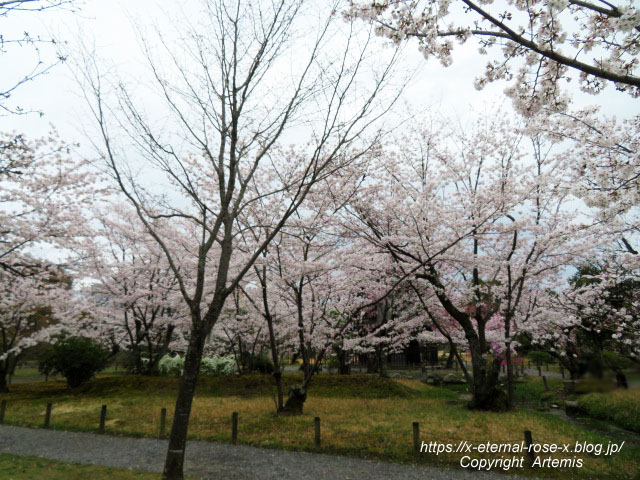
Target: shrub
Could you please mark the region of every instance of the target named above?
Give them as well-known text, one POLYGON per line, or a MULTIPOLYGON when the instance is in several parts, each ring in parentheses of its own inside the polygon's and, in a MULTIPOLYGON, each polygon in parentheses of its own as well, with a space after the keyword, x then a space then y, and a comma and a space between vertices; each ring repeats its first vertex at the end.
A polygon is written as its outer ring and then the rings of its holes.
POLYGON ((74 388, 82 385, 107 366, 109 356, 108 351, 98 343, 91 339, 83 337, 68 337, 57 342, 41 354, 39 360, 39 370, 44 374, 58 373, 66 378, 69 387, 74 388))
POLYGON ((555 361, 554 357, 548 353, 543 351, 537 351, 533 350, 528 353, 528 359, 536 365, 541 365, 545 364, 554 363, 555 361))
POLYGON ((174 357, 168 355, 164 355, 158 364, 158 370, 160 375, 171 376, 177 376, 181 375, 184 365, 184 358, 178 355, 174 357))
POLYGON ((270 359, 265 356, 255 356, 252 361, 252 371, 257 371, 261 373, 269 374, 273 373, 274 369, 273 363, 270 359))
MULTIPOLYGON (((233 356, 215 356, 211 357, 203 357, 200 370, 201 374, 206 375, 231 375, 236 373, 238 369, 235 360, 233 356)), ((174 357, 166 355, 159 361, 158 370, 161 375, 172 376, 177 376, 181 375, 184 367, 184 357, 178 355, 174 357)))
POLYGON ((140 360, 142 365, 142 369, 138 369, 137 362, 138 357, 133 351, 129 350, 119 352, 117 356, 116 360, 120 366, 128 372, 134 374, 143 374, 147 372, 147 368, 149 363, 149 359, 144 354, 140 355, 140 360))
POLYGON ((610 351, 604 351, 603 353, 604 361, 605 365, 615 371, 631 368, 633 365, 633 361, 626 357, 622 356, 610 351))
POLYGON ((212 357, 203 357, 201 364, 201 373, 204 375, 231 375, 237 373, 237 367, 235 359, 233 356, 216 356, 212 357))
POLYGON ((580 410, 595 418, 612 421, 622 427, 636 432, 640 432, 640 388, 633 388, 626 390, 617 390, 606 393, 593 393, 579 397, 577 401, 580 410))
POLYGON ((54 368, 53 364, 54 358, 54 350, 52 345, 48 345, 39 351, 37 355, 38 367, 39 372, 44 375, 48 377, 54 373, 54 368))

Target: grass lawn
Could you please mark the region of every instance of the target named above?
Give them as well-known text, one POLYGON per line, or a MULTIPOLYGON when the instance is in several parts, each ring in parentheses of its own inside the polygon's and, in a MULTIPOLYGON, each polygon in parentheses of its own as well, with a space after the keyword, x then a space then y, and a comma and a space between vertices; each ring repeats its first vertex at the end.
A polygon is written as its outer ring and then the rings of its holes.
POLYGON ((16 369, 13 375, 13 378, 19 378, 34 377, 41 376, 41 373, 39 372, 37 367, 23 367, 21 368, 16 368, 16 369))
MULTIPOLYGON (((37 367, 33 366, 23 366, 15 369, 14 374, 10 377, 13 379, 27 378, 40 377, 44 377, 39 371, 37 367)), ((118 368, 113 366, 109 366, 103 371, 98 376, 113 375, 122 372, 122 369, 118 370, 118 368)), ((49 378, 54 379, 59 377, 52 376, 49 378)))
MULTIPOLYGON (((574 443, 578 440, 606 444, 609 440, 535 409, 521 409, 506 413, 474 412, 467 410, 455 391, 428 386, 416 380, 383 379, 376 376, 355 374, 349 376, 319 375, 311 387, 304 415, 296 417, 274 417, 273 389, 270 376, 252 375, 219 379, 210 377, 201 377, 191 417, 189 438, 226 442, 230 440, 231 412, 239 411, 239 443, 273 448, 314 451, 314 416, 322 418, 322 452, 402 462, 413 462, 456 467, 462 454, 420 454, 417 458, 412 452, 412 422, 420 422, 422 441, 455 442, 465 440, 474 444, 493 442, 520 442, 526 429, 532 430, 534 442, 574 443)), ((60 381, 13 385, 12 392, 1 397, 8 401, 4 423, 36 427, 43 424, 46 402, 53 402, 51 426, 58 429, 93 431, 97 429, 101 404, 108 405, 106 432, 118 435, 157 436, 161 408, 166 406, 170 424, 177 386, 177 378, 122 376, 102 376, 73 393, 60 381)), ((584 456, 585 464, 581 469, 536 469, 533 474, 553 478, 627 479, 640 477, 640 446, 626 445, 620 453, 612 457, 584 456)), ((530 397, 543 387, 540 380, 534 378, 516 388, 517 396, 530 397)), ((287 373, 285 379, 289 384, 300 380, 299 374, 287 373)), ((480 454, 481 458, 498 457, 502 454, 480 454)))
POLYGON ((54 461, 33 457, 26 457, 0 454, 0 478, 8 480, 31 480, 35 479, 58 480, 84 480, 88 479, 97 480, 157 480, 159 474, 130 470, 77 464, 54 461))
POLYGON ((623 390, 617 390, 605 393, 593 393, 582 396, 578 398, 578 403, 579 407, 593 417, 611 421, 627 429, 640 433, 640 387, 623 390))

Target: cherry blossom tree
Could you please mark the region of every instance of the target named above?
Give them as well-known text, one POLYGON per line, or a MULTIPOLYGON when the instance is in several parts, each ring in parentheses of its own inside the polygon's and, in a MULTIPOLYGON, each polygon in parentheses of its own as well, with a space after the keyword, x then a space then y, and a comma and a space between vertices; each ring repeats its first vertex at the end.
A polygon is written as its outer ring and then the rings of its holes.
POLYGON ((56 321, 52 314, 52 305, 56 304, 56 298, 60 297, 60 287, 59 282, 46 282, 39 276, 32 275, 27 277, 11 275, 6 272, 0 272, 0 280, 3 288, 0 297, 0 336, 2 341, 0 345, 0 392, 4 393, 8 392, 7 375, 12 372, 20 355, 25 349, 49 338, 51 332, 48 328, 56 321))
POLYGON ((584 369, 584 357, 594 350, 602 365, 602 352, 604 344, 628 356, 634 357, 635 345, 633 339, 637 336, 633 299, 626 302, 624 308, 614 307, 609 299, 612 292, 618 291, 620 285, 634 285, 640 261, 636 245, 639 225, 638 208, 638 117, 621 121, 603 116, 598 108, 589 108, 578 111, 545 112, 545 121, 538 124, 546 135, 562 143, 566 156, 576 159, 567 173, 571 186, 570 192, 586 205, 580 209, 586 221, 598 227, 599 239, 592 254, 584 260, 600 259, 604 268, 593 273, 591 280, 571 285, 561 282, 550 290, 541 289, 537 294, 536 305, 533 314, 539 320, 529 322, 526 327, 534 343, 556 357, 569 371, 572 378, 577 378, 584 369), (624 344, 613 341, 613 335, 624 340, 624 344))
POLYGON ((639 336, 640 326, 638 295, 639 282, 637 272, 628 271, 619 265, 609 262, 603 265, 587 264, 581 265, 566 287, 556 291, 542 292, 537 306, 532 315, 535 320, 540 315, 544 320, 530 322, 525 328, 531 338, 533 344, 553 355, 570 373, 571 379, 577 379, 586 371, 588 359, 593 374, 602 376, 605 363, 604 352, 609 351, 637 360, 640 352, 639 336))
MULTIPOLYGON (((263 316, 252 307, 252 302, 245 297, 249 296, 259 301, 257 290, 248 277, 229 298, 223 313, 209 335, 208 344, 213 351, 229 353, 234 357, 240 374, 252 372, 258 370, 268 374, 268 364, 262 359, 266 359, 269 348, 269 339, 263 316)), ((277 346, 277 352, 287 353, 286 347, 281 340, 277 346)))
POLYGON ((6 373, 11 369, 24 349, 46 340, 57 331, 75 329, 73 322, 80 318, 76 303, 68 292, 69 284, 73 279, 68 269, 45 258, 45 252, 54 247, 61 249, 69 247, 75 238, 84 234, 81 206, 84 201, 90 198, 87 187, 95 188, 94 177, 86 168, 85 163, 74 160, 71 146, 61 142, 53 131, 49 137, 37 140, 28 140, 19 134, 4 134, 0 142, 0 296, 0 332, 2 336, 0 375, 0 390, 6 390, 6 373))
MULTIPOLYGON (((637 235, 640 230, 640 220, 637 207, 640 203, 639 191, 640 163, 638 156, 640 136, 640 117, 636 116, 622 121, 602 115, 599 108, 590 108, 574 112, 548 113, 544 123, 540 125, 545 129, 546 135, 565 141, 567 145, 567 154, 579 159, 569 173, 572 180, 572 194, 581 199, 589 207, 593 222, 606 225, 612 243, 618 243, 620 253, 626 252, 625 261, 629 263, 629 270, 637 269, 637 235)), ((617 261, 622 261, 620 254, 617 261)))
POLYGON ((19 134, 4 134, 0 142, 0 226, 0 269, 12 275, 29 275, 47 267, 44 263, 35 257, 34 249, 44 243, 64 247, 76 235, 81 235, 84 231, 78 221, 82 217, 79 205, 87 197, 87 188, 96 178, 86 170, 86 162, 76 161, 72 155, 72 147, 59 140, 53 131, 49 137, 32 141, 19 134))
POLYGON ((472 408, 499 409, 507 406, 498 386, 500 364, 507 360, 509 381, 513 375, 510 357, 515 335, 528 316, 537 290, 558 281, 558 276, 565 265, 585 254, 574 240, 579 235, 586 237, 588 230, 575 219, 572 210, 564 207, 568 189, 565 180, 571 158, 552 154, 535 121, 516 126, 494 118, 478 120, 473 131, 461 133, 444 125, 399 141, 382 156, 377 167, 368 172, 370 180, 344 214, 361 225, 361 236, 381 249, 385 249, 397 264, 399 281, 409 281, 428 317, 444 337, 453 340, 455 336, 440 320, 443 312, 461 329, 472 359, 472 408))
POLYGON ((477 41, 479 54, 485 55, 494 50, 501 50, 500 54, 489 59, 484 73, 476 79, 476 87, 481 88, 488 82, 507 80, 510 84, 506 91, 520 111, 527 114, 535 114, 545 104, 561 110, 566 108, 568 99, 562 92, 562 82, 572 80, 571 72, 577 72, 582 89, 591 93, 598 93, 611 81, 617 88, 635 97, 639 94, 640 78, 636 72, 640 42, 640 12, 632 0, 616 5, 607 1, 557 0, 499 2, 491 0, 477 2, 469 0, 452 1, 400 0, 364 1, 350 1, 350 8, 345 14, 348 18, 359 17, 376 25, 377 33, 397 43, 414 38, 425 57, 436 57, 445 67, 451 64, 456 43, 462 45, 473 39, 477 41))
POLYGON ((208 1, 203 4, 203 14, 192 29, 181 33, 179 42, 169 42, 161 36, 157 39, 162 51, 145 44, 150 72, 155 86, 154 108, 159 108, 157 94, 167 109, 158 117, 170 121, 171 129, 149 118, 142 106, 143 99, 121 84, 117 86, 118 104, 111 103, 105 79, 89 58, 85 66, 86 95, 98 125, 101 142, 100 153, 116 183, 134 208, 148 235, 157 242, 173 272, 191 321, 183 375, 180 384, 163 477, 182 479, 189 416, 206 338, 225 308, 226 301, 308 195, 314 185, 367 152, 372 144, 363 137, 396 96, 382 95, 396 57, 371 59, 372 40, 366 34, 356 39, 356 31, 334 24, 331 12, 312 30, 302 16, 302 2, 283 0, 266 5, 241 2, 208 1), (262 197, 279 206, 267 224, 254 224, 259 232, 249 249, 237 239, 246 216, 262 197), (292 42, 296 40, 296 61, 290 74, 284 75, 279 62, 292 52, 292 42), (339 54, 334 50, 336 38, 344 42, 339 54), (126 137, 132 140, 127 144, 118 142, 126 137), (371 77, 370 67, 378 71, 371 77))
POLYGON ((91 235, 74 249, 78 255, 77 264, 86 285, 83 292, 87 297, 86 302, 96 304, 91 310, 91 315, 115 348, 123 348, 132 354, 134 372, 145 374, 155 374, 160 359, 169 351, 170 347, 177 348, 187 346, 183 337, 186 315, 174 275, 157 243, 147 236, 135 213, 128 205, 108 202, 86 222, 93 226, 91 235))
MULTIPOLYGON (((352 321, 359 316, 358 305, 373 301, 368 295, 376 279, 370 275, 377 269, 363 269, 360 263, 363 251, 355 252, 347 239, 341 235, 333 215, 333 199, 325 192, 336 185, 329 180, 317 192, 310 194, 304 209, 297 211, 295 215, 273 240, 255 265, 250 279, 258 286, 252 293, 243 290, 252 307, 266 322, 277 393, 276 410, 282 413, 302 413, 309 387, 323 360, 330 352, 341 353, 339 347, 352 321), (290 389, 288 398, 285 404, 282 383, 281 355, 288 352, 294 352, 302 358, 303 379, 300 384, 290 389)), ((263 203, 261 212, 273 212, 272 208, 263 203)), ((353 164, 348 169, 356 171, 359 167, 353 164)))

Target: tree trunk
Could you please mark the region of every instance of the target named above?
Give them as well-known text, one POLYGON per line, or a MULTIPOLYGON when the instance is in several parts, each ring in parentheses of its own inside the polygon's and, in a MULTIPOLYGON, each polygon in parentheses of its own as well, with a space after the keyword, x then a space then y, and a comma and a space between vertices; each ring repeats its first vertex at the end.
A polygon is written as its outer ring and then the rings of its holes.
POLYGON ((383 347, 379 346, 376 346, 376 354, 378 366, 378 372, 380 377, 386 377, 387 375, 386 355, 383 347))
POLYGON ((7 372, 5 368, 1 368, 3 369, 0 369, 0 393, 8 393, 9 391, 7 380, 7 372))
POLYGON ((628 389, 628 385, 627 380, 625 375, 621 369, 616 370, 616 383, 618 388, 621 388, 628 389))
POLYGON ((303 373, 305 378, 308 376, 311 370, 310 358, 309 357, 310 352, 307 350, 306 345, 304 331, 304 325, 302 300, 302 296, 300 291, 296 291, 297 314, 298 316, 298 337, 300 348, 300 352, 302 357, 303 363, 303 373))
POLYGON ((273 376, 276 382, 277 396, 277 412, 281 412, 284 407, 282 380, 282 375, 278 352, 273 325, 273 318, 269 315, 265 315, 265 317, 268 327, 270 347, 273 365, 273 376))
POLYGON ((509 409, 513 409, 514 399, 514 375, 511 349, 510 342, 507 342, 506 347, 506 359, 507 381, 507 406, 509 409))
POLYGON ((455 356, 453 348, 452 350, 451 348, 446 362, 445 368, 448 369, 452 369, 454 365, 455 356))
POLYGON ((367 373, 374 373, 378 372, 379 367, 378 366, 378 357, 376 353, 374 352, 368 352, 366 355, 367 373))
POLYGON ((338 361, 339 367, 339 374, 344 375, 350 374, 350 367, 347 362, 348 354, 340 348, 336 348, 336 356, 338 361))
POLYGON ((162 478, 166 480, 184 480, 183 467, 190 413, 204 348, 206 333, 201 330, 193 329, 185 358, 184 371, 180 384, 169 441, 169 445, 162 478))
POLYGON ((472 361, 473 378, 472 399, 468 407, 472 409, 498 411, 503 411, 507 409, 507 400, 505 392, 500 388, 498 384, 500 368, 500 361, 497 357, 489 361, 485 358, 477 343, 470 342, 470 346, 472 361))
POLYGON ((167 354, 172 338, 173 332, 175 328, 175 325, 169 324, 166 329, 161 341, 156 346, 154 350, 151 344, 149 346, 148 353, 149 361, 146 368, 148 375, 156 375, 158 372, 158 365, 161 359, 167 354))

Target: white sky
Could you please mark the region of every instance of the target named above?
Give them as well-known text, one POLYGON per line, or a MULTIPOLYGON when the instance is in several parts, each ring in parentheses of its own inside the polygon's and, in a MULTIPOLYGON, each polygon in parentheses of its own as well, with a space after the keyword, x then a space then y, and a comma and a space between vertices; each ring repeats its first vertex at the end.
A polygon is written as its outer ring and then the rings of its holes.
MULTIPOLYGON (((0 31, 5 39, 19 37, 24 31, 44 37, 54 36, 59 40, 67 40, 72 46, 81 37, 90 44, 95 42, 101 56, 120 73, 130 73, 136 69, 138 46, 133 26, 134 22, 144 28, 156 24, 169 26, 180 14, 173 10, 179 4, 188 17, 197 17, 198 10, 193 7, 194 1, 166 2, 159 0, 85 0, 80 11, 74 13, 58 9, 37 13, 12 13, 9 17, 0 19, 0 31)), ((445 69, 435 60, 426 61, 417 51, 414 44, 405 49, 405 61, 408 68, 418 69, 400 104, 410 106, 414 112, 429 109, 437 109, 448 115, 467 116, 470 107, 482 111, 492 108, 496 103, 511 104, 502 93, 506 83, 498 82, 479 92, 473 86, 473 80, 482 69, 488 58, 477 55, 475 47, 471 42, 463 47, 458 46, 454 52, 454 65, 445 69)), ((14 115, 0 115, 0 131, 17 131, 34 137, 45 134, 53 124, 65 140, 87 144, 82 135, 82 127, 88 123, 84 102, 68 67, 63 65, 55 68, 48 74, 19 88, 13 97, 13 104, 44 111, 43 118, 35 114, 18 116, 14 115)), ((640 99, 635 99, 610 87, 602 94, 595 96, 580 93, 573 84, 574 106, 600 105, 605 114, 626 117, 640 113, 640 99)), ((11 45, 0 58, 0 89, 31 68, 35 60, 32 47, 11 45)), ((43 47, 43 59, 51 59, 51 49, 43 47)))

